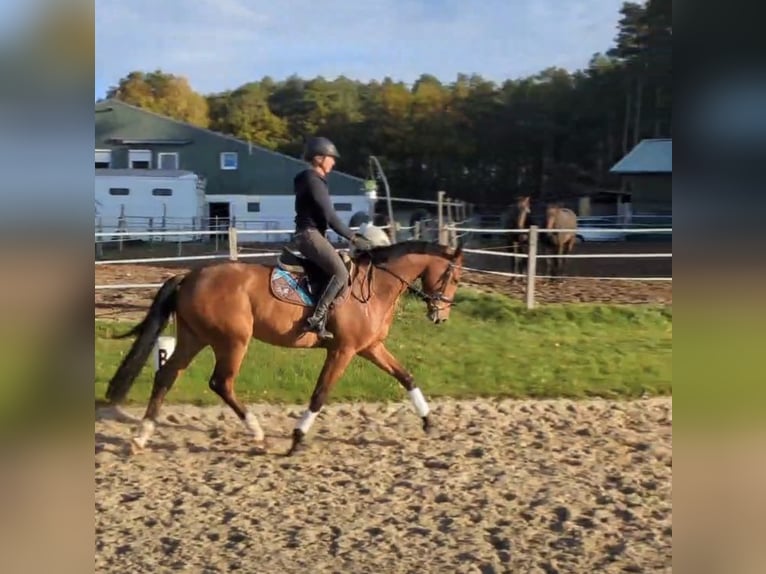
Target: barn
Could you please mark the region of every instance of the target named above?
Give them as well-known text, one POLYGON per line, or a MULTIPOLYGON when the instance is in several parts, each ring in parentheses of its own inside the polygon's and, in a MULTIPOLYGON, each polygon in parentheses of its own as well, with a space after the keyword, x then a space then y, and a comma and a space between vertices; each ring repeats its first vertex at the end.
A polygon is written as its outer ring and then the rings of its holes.
POLYGON ((611 173, 620 175, 625 179, 631 198, 631 207, 633 215, 654 216, 652 215, 667 216, 672 215, 672 139, 644 139, 610 169, 611 173))
MULTIPOLYGON (((232 219, 239 229, 294 229, 294 203, 292 182, 295 175, 307 165, 299 159, 275 152, 252 143, 183 122, 110 98, 95 104, 95 166, 97 179, 104 170, 122 170, 122 176, 134 172, 134 186, 143 186, 146 176, 135 175, 136 170, 171 172, 190 172, 196 175, 203 193, 202 225, 212 229, 218 222, 232 219)), ((328 178, 335 208, 347 223, 358 212, 370 212, 369 200, 364 192, 364 180, 341 172, 333 171, 328 178)), ((167 197, 166 217, 177 217, 175 202, 167 197)), ((135 211, 124 215, 137 218, 149 215, 135 211)), ((253 235, 243 235, 241 241, 264 239, 253 235)), ((123 181, 121 188, 133 194, 132 185, 123 181)), ((284 239, 272 234, 273 241, 284 239)), ((116 199, 126 203, 124 195, 116 199)))

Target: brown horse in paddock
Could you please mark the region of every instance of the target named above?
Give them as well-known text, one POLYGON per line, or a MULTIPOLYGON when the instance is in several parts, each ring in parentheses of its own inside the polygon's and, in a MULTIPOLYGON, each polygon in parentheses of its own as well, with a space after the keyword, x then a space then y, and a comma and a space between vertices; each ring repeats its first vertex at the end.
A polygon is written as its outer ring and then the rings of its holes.
POLYGON ((235 381, 252 338, 277 346, 295 348, 326 348, 326 358, 316 383, 308 408, 294 428, 292 445, 287 454, 292 454, 310 428, 333 386, 341 377, 355 355, 359 355, 398 380, 407 391, 427 431, 429 427, 429 407, 411 374, 389 351, 384 344, 394 317, 396 304, 403 293, 410 288, 427 303, 427 315, 433 323, 447 321, 462 271, 463 257, 461 244, 455 249, 424 241, 408 241, 359 253, 345 258, 350 271, 350 281, 332 307, 326 326, 336 335, 331 341, 320 341, 314 333, 303 332, 303 325, 327 280, 321 270, 307 260, 285 249, 275 267, 252 263, 226 262, 196 269, 170 278, 159 289, 143 321, 129 332, 118 337, 138 336, 108 385, 106 399, 116 405, 124 399, 172 314, 176 316, 177 342, 174 352, 155 374, 152 392, 138 435, 132 439, 136 447, 143 448, 152 434, 164 398, 178 376, 201 350, 210 345, 215 353, 215 366, 208 385, 236 414, 260 446, 265 447, 264 434, 255 414, 245 408, 234 392, 235 381), (420 277, 422 290, 411 285, 420 277))
POLYGON ((563 255, 571 253, 576 242, 577 216, 573 211, 558 204, 548 204, 546 208, 546 229, 566 229, 574 231, 566 232, 545 233, 545 243, 549 248, 547 253, 558 257, 546 258, 546 275, 560 277, 563 273, 567 259, 563 255))

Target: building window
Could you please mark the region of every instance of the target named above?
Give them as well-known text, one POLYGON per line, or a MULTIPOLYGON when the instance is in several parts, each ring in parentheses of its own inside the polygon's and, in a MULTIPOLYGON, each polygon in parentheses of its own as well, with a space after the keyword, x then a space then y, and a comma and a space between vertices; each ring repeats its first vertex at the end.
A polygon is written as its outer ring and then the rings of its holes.
POLYGON ((109 190, 109 194, 115 196, 125 196, 129 195, 129 189, 127 188, 110 188, 109 190))
POLYGON ((220 166, 221 170, 236 170, 238 167, 238 156, 237 152, 222 152, 220 155, 220 166))
POLYGON ((248 202, 247 205, 247 211, 251 213, 255 213, 260 212, 260 203, 258 202, 248 202))
POLYGON ((111 167, 111 150, 103 150, 95 149, 95 169, 107 169, 111 167))
POLYGON ((158 154, 157 162, 158 166, 157 165, 158 169, 169 170, 179 170, 179 158, 178 153, 174 152, 163 152, 158 154))
POLYGON ((149 150, 129 150, 129 167, 132 169, 151 169, 152 161, 152 152, 149 150))
POLYGON ((156 188, 152 190, 152 195, 157 196, 172 196, 172 189, 166 188, 156 188))
POLYGON ((348 212, 352 211, 352 204, 350 203, 336 203, 332 205, 336 211, 344 212, 348 212))

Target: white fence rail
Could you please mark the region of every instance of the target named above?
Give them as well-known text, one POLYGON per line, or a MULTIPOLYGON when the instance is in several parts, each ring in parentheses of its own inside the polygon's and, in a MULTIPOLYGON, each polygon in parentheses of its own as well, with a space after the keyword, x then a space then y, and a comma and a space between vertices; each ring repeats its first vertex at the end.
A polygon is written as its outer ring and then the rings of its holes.
MULTIPOLYGON (((466 271, 476 272, 511 278, 523 278, 526 283, 526 303, 528 308, 535 308, 535 279, 552 277, 537 274, 537 260, 546 259, 672 259, 672 253, 575 253, 558 255, 539 253, 538 247, 541 234, 556 233, 569 233, 578 231, 562 229, 548 230, 533 226, 528 229, 518 229, 463 227, 468 221, 465 204, 460 201, 460 221, 456 222, 444 192, 438 192, 438 201, 410 200, 414 203, 432 203, 438 205, 438 220, 419 222, 411 227, 397 226, 397 231, 410 231, 414 239, 422 238, 435 239, 444 244, 454 244, 460 236, 471 238, 472 234, 525 234, 528 238, 526 252, 506 252, 489 249, 466 247, 464 253, 526 260, 527 268, 524 274, 465 267, 466 271)), ((215 236, 216 240, 226 233, 229 253, 181 256, 181 243, 178 256, 99 260, 95 261, 95 265, 145 264, 224 259, 235 260, 278 256, 279 251, 268 251, 252 253, 243 253, 238 241, 238 237, 248 235, 291 236, 295 229, 259 229, 231 227, 227 229, 164 230, 95 232, 97 250, 108 241, 122 241, 126 236, 154 238, 161 236, 215 236)), ((662 234, 672 234, 672 227, 645 227, 632 225, 628 227, 608 227, 604 228, 588 227, 589 233, 662 234)), ((565 276, 570 279, 590 279, 616 281, 672 282, 672 277, 579 277, 565 276)), ((159 283, 95 285, 95 290, 121 289, 151 289, 161 287, 159 283)), ((395 198, 400 201, 411 201, 404 198, 395 198)))

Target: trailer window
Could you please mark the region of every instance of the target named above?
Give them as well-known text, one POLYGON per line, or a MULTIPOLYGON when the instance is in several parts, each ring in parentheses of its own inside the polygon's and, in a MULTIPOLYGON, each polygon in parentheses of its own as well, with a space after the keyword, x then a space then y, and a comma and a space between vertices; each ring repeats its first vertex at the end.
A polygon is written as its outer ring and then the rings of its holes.
POLYGON ((348 212, 352 211, 352 204, 350 203, 335 203, 333 207, 337 211, 348 212))
POLYGON ((247 211, 252 213, 253 212, 260 212, 260 203, 258 202, 248 202, 247 205, 247 211))
POLYGON ((152 194, 155 196, 172 196, 172 189, 166 188, 156 188, 152 190, 152 194))
POLYGON ((109 194, 115 196, 125 196, 129 195, 129 189, 127 188, 110 188, 109 190, 109 194))

